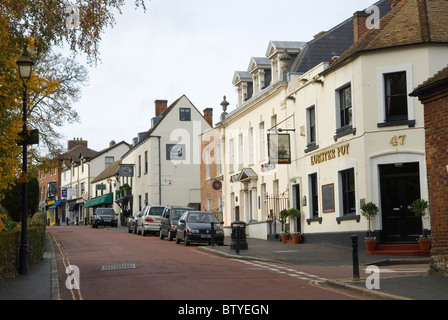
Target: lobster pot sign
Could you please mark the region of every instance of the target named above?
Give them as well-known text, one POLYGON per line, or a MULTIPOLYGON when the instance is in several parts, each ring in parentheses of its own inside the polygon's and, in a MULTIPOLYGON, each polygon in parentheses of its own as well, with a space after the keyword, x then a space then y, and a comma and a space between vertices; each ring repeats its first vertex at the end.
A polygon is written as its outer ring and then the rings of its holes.
POLYGON ((268 142, 269 162, 272 164, 291 164, 290 134, 268 134, 268 142))

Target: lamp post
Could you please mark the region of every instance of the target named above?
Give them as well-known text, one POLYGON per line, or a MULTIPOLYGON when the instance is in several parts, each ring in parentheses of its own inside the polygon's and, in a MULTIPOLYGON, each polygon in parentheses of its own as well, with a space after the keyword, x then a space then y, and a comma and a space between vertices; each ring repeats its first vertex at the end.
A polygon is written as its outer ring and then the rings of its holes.
POLYGON ((27 87, 26 82, 30 79, 32 71, 33 63, 32 59, 28 56, 26 47, 23 54, 16 62, 18 66, 20 76, 22 80, 23 86, 23 129, 22 136, 23 156, 22 173, 19 181, 22 183, 22 220, 21 241, 19 261, 19 273, 24 274, 28 273, 28 263, 29 253, 27 231, 27 216, 28 212, 27 204, 28 200, 27 189, 27 184, 28 180, 27 173, 27 149, 28 141, 27 118, 27 87))

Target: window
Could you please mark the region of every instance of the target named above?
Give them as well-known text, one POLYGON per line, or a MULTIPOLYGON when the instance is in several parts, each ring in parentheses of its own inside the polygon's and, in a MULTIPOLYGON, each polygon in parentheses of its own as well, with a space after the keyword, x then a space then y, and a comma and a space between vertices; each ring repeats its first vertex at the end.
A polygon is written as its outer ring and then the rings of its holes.
POLYGON ((319 216, 318 201, 318 194, 317 177, 317 173, 316 173, 309 175, 309 181, 310 187, 309 185, 310 199, 310 210, 311 218, 316 218, 319 216))
POLYGON ((243 155, 244 157, 243 150, 244 146, 243 145, 243 134, 239 134, 238 141, 239 151, 238 149, 239 164, 238 162, 239 168, 242 168, 243 166, 243 155))
POLYGON ((385 100, 385 108, 386 121, 403 120, 408 120, 407 89, 406 71, 401 72, 397 72, 384 74, 385 100))
POLYGON ((249 131, 249 164, 253 164, 254 162, 254 141, 253 132, 253 128, 250 128, 249 131))
POLYGON ((145 166, 144 170, 145 170, 144 172, 145 174, 148 173, 148 151, 145 151, 144 156, 145 166))
POLYGON ((233 139, 230 139, 229 144, 229 171, 232 172, 234 171, 234 160, 235 162, 234 155, 234 143, 233 139))
POLYGON ((206 179, 210 179, 210 162, 210 149, 206 149, 205 158, 205 166, 206 164, 205 171, 205 177, 206 179))
POLYGON ((191 109, 189 108, 180 108, 179 111, 179 120, 182 121, 191 121, 191 109))
POLYGON ((216 175, 218 176, 222 175, 221 157, 221 144, 217 144, 215 148, 215 153, 216 171, 216 175))
POLYGON ((105 159, 105 167, 107 168, 110 164, 114 162, 114 157, 112 156, 106 156, 105 159))
POLYGON ((264 122, 261 122, 259 125, 259 157, 260 161, 264 161, 266 156, 265 155, 265 146, 266 142, 265 139, 264 122))
POLYGON ((138 158, 138 177, 142 176, 141 175, 141 155, 139 155, 138 158))
POLYGON ((349 85, 339 90, 339 108, 340 120, 339 127, 341 128, 347 126, 351 126, 352 124, 352 104, 351 89, 351 85, 349 85))
POLYGON ((317 139, 316 118, 316 113, 315 106, 312 106, 306 110, 307 114, 306 116, 307 126, 307 147, 304 152, 309 152, 318 148, 317 143, 317 139))
POLYGON ((340 172, 340 180, 342 184, 342 203, 343 209, 342 211, 343 215, 356 214, 355 197, 355 179, 354 168, 346 170, 340 172))
POLYGON ((398 126, 405 125, 411 127, 415 127, 415 121, 414 98, 409 96, 408 93, 412 91, 415 85, 413 83, 413 64, 408 64, 406 65, 390 66, 377 69, 378 105, 378 121, 377 126, 380 127, 398 126))

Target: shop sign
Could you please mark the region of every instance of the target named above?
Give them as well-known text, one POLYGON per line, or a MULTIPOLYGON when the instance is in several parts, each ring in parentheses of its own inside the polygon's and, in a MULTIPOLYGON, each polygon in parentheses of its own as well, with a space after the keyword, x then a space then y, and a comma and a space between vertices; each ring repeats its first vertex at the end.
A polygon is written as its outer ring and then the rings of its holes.
POLYGON ((315 155, 311 156, 311 165, 313 165, 328 161, 334 159, 338 157, 344 156, 349 154, 349 144, 347 144, 339 147, 328 150, 315 155))

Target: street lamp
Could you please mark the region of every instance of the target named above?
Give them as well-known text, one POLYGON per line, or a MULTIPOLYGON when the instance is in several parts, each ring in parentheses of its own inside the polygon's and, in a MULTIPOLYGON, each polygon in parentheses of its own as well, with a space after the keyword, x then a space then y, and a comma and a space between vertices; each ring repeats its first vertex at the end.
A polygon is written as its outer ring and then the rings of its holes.
POLYGON ((22 184, 22 219, 21 244, 19 254, 19 273, 24 274, 28 273, 28 263, 29 253, 27 231, 27 216, 28 212, 27 203, 28 202, 27 187, 28 178, 27 175, 27 149, 28 141, 27 118, 27 89, 26 82, 30 79, 34 62, 32 60, 28 55, 26 47, 23 54, 17 61, 20 77, 22 78, 23 88, 23 129, 22 136, 23 156, 22 173, 19 179, 22 184))

